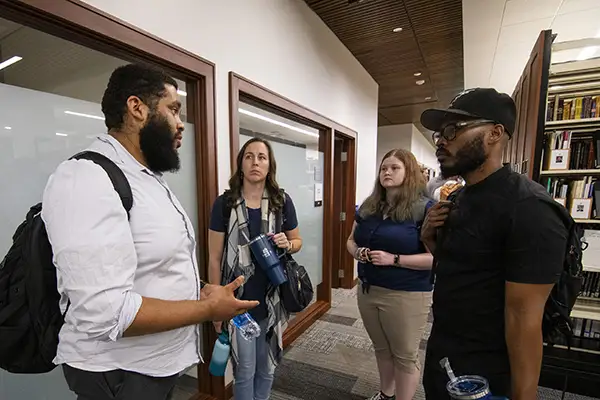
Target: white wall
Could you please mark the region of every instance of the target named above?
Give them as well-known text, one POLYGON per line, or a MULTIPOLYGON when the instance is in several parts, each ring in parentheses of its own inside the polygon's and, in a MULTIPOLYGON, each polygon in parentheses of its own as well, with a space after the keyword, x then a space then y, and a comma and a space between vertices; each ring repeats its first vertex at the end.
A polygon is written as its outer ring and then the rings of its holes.
MULTIPOLYGON (((596 0, 462 0, 463 12, 464 72, 465 88, 480 86, 496 88, 501 91, 511 94, 529 57, 533 45, 542 30, 551 29, 558 35, 554 43, 600 36, 600 1, 596 0)), ((595 57, 600 56, 600 49, 596 49, 595 57)))
POLYGON ((435 154, 435 148, 413 124, 396 125, 384 126, 378 128, 377 146, 377 160, 376 169, 381 162, 384 155, 393 148, 401 148, 409 150, 413 153, 419 162, 433 169, 438 169, 438 163, 435 154))
POLYGON ((431 142, 413 125, 412 133, 411 148, 410 146, 411 151, 415 156, 420 163, 426 166, 435 170, 438 170, 439 165, 437 159, 435 155, 435 148, 431 142))
POLYGON ((302 0, 218 0, 179 0, 176 4, 155 0, 86 0, 87 3, 216 63, 216 84, 219 182, 221 189, 225 189, 230 171, 229 164, 228 72, 233 71, 358 132, 358 156, 357 201, 361 200, 368 195, 375 171, 372 161, 376 154, 378 86, 348 50, 307 5, 302 0))
MULTIPOLYGON (((379 127, 377 131, 377 147, 376 170, 379 166, 384 155, 389 151, 396 148, 401 148, 411 150, 412 133, 413 125, 411 124, 403 124, 401 125, 392 125, 379 127)), ((371 178, 375 180, 375 175, 371 178)))

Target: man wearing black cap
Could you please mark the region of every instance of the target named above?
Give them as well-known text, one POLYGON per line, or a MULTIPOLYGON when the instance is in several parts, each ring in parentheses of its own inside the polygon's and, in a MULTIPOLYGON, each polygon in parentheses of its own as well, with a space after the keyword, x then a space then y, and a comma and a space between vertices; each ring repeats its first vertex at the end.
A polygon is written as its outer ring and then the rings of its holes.
POLYGON ((567 229, 554 202, 542 186, 502 165, 503 152, 515 129, 516 107, 511 97, 491 89, 476 88, 465 91, 454 99, 447 110, 427 109, 421 116, 421 124, 434 132, 433 139, 437 147, 437 156, 443 176, 461 175, 467 184, 455 195, 451 202, 440 202, 430 209, 422 229, 422 240, 435 257, 434 269, 435 283, 433 302, 434 322, 428 344, 424 373, 424 383, 427 399, 436 400, 449 399, 446 389, 447 377, 439 362, 447 356, 457 376, 470 374, 483 376, 489 380, 492 394, 510 396, 511 400, 535 400, 543 351, 541 325, 545 303, 562 270, 567 240, 567 229))

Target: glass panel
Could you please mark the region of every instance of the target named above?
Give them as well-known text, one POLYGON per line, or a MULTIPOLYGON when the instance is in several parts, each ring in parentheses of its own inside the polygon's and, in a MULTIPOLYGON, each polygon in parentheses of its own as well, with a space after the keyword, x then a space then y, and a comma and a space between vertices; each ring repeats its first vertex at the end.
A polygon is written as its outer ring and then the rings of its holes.
MULTIPOLYGON (((110 75, 115 68, 127 62, 55 37, 33 29, 0 19, 0 62, 13 59, 14 63, 0 71, 0 181, 2 189, 2 206, 0 210, 0 260, 4 257, 10 245, 15 228, 22 222, 30 206, 40 201, 48 178, 60 162, 86 148, 96 136, 106 133, 100 102, 110 75)), ((50 373, 42 375, 13 375, 0 370, 0 399, 67 400, 76 398, 68 389, 59 367, 50 373)), ((185 122, 184 144, 180 152, 182 165, 180 173, 166 176, 168 181, 192 220, 197 231, 196 173, 194 149, 194 124, 188 115, 185 122)), ((187 108, 185 82, 179 82, 184 114, 187 108)))
POLYGON ((240 147, 252 137, 261 137, 271 142, 277 163, 277 180, 281 188, 285 190, 294 202, 298 218, 300 231, 303 241, 303 249, 294 255, 297 262, 305 267, 315 287, 322 282, 323 262, 322 252, 323 242, 323 217, 322 194, 324 163, 324 153, 319 148, 319 130, 264 110, 241 101, 239 109, 240 139, 240 147), (321 193, 321 205, 315 202, 315 190, 321 193))

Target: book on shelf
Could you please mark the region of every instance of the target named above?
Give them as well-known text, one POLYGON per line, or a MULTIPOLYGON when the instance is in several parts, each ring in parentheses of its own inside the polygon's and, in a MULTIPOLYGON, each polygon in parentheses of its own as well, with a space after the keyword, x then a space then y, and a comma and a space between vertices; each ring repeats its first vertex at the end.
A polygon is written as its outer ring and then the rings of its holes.
POLYGON ((570 131, 565 130, 561 131, 557 131, 549 132, 547 134, 548 143, 547 141, 547 149, 552 150, 564 150, 570 148, 572 132, 570 131))
POLYGON ((595 298, 600 299, 600 272, 584 271, 583 274, 583 281, 581 290, 580 295, 587 298, 595 298))
POLYGON ((600 168, 600 155, 598 149, 600 145, 600 131, 590 132, 580 132, 575 136, 572 131, 564 130, 546 132, 545 156, 546 160, 545 169, 552 170, 567 169, 572 170, 591 169, 600 168))
POLYGON ((595 189, 595 178, 591 176, 586 176, 578 179, 559 177, 550 177, 546 180, 545 184, 547 192, 551 195, 554 200, 568 209, 573 218, 580 219, 589 219, 596 213, 593 209, 595 189))
POLYGON ((546 120, 549 121, 559 121, 587 119, 600 117, 600 112, 599 108, 600 104, 600 95, 592 96, 587 95, 569 98, 565 98, 557 96, 550 98, 548 102, 546 120))

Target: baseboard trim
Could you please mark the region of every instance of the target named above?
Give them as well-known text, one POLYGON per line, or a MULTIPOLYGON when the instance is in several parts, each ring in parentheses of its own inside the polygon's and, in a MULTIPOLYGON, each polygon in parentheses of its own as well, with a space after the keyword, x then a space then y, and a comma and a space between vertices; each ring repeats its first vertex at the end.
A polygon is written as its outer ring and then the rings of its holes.
POLYGON ((224 400, 229 400, 233 398, 233 382, 231 382, 226 386, 225 391, 225 396, 226 396, 224 400))
POLYGON ((324 301, 317 301, 308 308, 296 316, 290 323, 283 336, 283 343, 284 349, 292 343, 313 324, 331 308, 331 304, 324 301))

